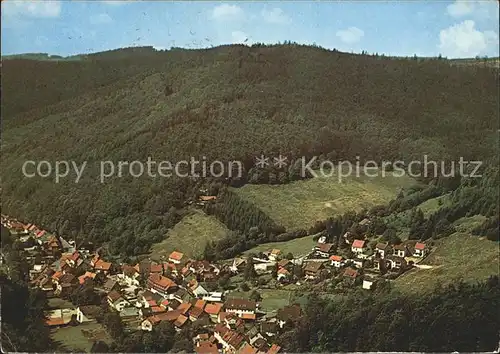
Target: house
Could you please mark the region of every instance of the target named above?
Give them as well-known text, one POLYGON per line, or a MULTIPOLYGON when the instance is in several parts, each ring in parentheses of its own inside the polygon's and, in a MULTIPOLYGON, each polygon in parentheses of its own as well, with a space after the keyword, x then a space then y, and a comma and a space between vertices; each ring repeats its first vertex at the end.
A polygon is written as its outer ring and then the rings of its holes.
POLYGON ((354 282, 356 280, 359 275, 358 271, 350 267, 349 267, 345 269, 343 276, 350 281, 354 282))
POLYGON ((364 264, 365 261, 363 259, 359 258, 356 258, 352 260, 352 264, 357 268, 363 268, 364 264))
POLYGON ((189 289, 194 296, 197 297, 201 297, 209 295, 209 293, 198 281, 194 280, 189 287, 189 289))
POLYGON ((190 309, 189 314, 189 318, 192 322, 196 321, 202 317, 205 313, 203 309, 199 307, 195 306, 194 306, 190 309))
POLYGON ((407 248, 404 244, 400 244, 398 245, 394 245, 393 248, 393 256, 402 257, 404 257, 408 255, 409 254, 407 248))
POLYGON ((291 274, 287 269, 280 267, 277 272, 277 280, 281 282, 282 281, 286 281, 290 279, 291 278, 291 274))
POLYGON ((192 306, 192 304, 188 302, 184 302, 179 305, 176 310, 179 311, 180 311, 181 314, 187 314, 187 313, 192 306))
POLYGON ((212 343, 208 341, 203 341, 205 342, 200 342, 194 349, 196 353, 201 354, 218 354, 219 352, 216 344, 212 343))
POLYGON ((428 249, 425 243, 419 242, 417 242, 414 247, 413 256, 416 257, 424 257, 427 255, 428 251, 428 249))
POLYGON ((276 354, 280 351, 281 347, 276 344, 272 344, 270 349, 268 350, 267 354, 276 354))
POLYGON ((262 322, 260 325, 260 332, 264 334, 268 337, 270 337, 275 336, 278 332, 278 323, 274 322, 262 322))
POLYGON ((223 306, 223 304, 221 303, 209 303, 205 306, 204 310, 209 316, 210 318, 213 322, 217 322, 218 318, 218 316, 223 306))
POLYGON ((364 289, 371 290, 373 285, 373 282, 372 281, 364 280, 363 279, 363 283, 362 288, 364 289))
POLYGON ((214 335, 217 340, 222 346, 225 352, 231 352, 233 353, 237 351, 246 343, 243 335, 235 331, 230 329, 222 324, 217 324, 214 331, 214 335))
POLYGON ((222 302, 222 298, 223 294, 222 292, 211 292, 207 295, 202 297, 203 300, 211 302, 222 302))
POLYGON ((104 260, 100 259, 98 259, 94 264, 93 262, 93 266, 96 273, 102 273, 107 274, 110 272, 112 264, 109 262, 105 262, 104 260))
POLYGON ((243 271, 246 264, 246 259, 237 257, 233 259, 233 263, 230 268, 231 272, 236 273, 243 271))
POLYGON ((388 255, 390 251, 390 247, 388 243, 377 243, 376 246, 375 250, 377 255, 381 258, 383 258, 387 255, 388 255))
POLYGON ((76 312, 78 312, 74 309, 59 309, 48 312, 46 316, 46 322, 47 326, 52 327, 59 327, 64 326, 69 324, 73 318, 76 318, 76 312))
POLYGON ((306 278, 312 279, 317 277, 322 269, 323 269, 323 263, 319 262, 305 262, 305 264, 303 268, 306 278))
POLYGON ((329 258, 331 266, 338 268, 342 267, 345 263, 345 259, 341 256, 337 255, 333 255, 329 258))
POLYGON ((269 254, 269 260, 274 261, 276 261, 281 254, 281 251, 278 249, 272 249, 270 253, 269 254))
POLYGON ((318 255, 325 258, 330 256, 334 250, 334 244, 330 243, 319 243, 315 246, 314 250, 318 255))
POLYGON ((180 314, 174 322, 174 327, 175 325, 176 329, 181 329, 184 325, 188 319, 188 317, 187 317, 182 314, 180 314))
POLYGON ((352 244, 351 247, 351 251, 354 253, 363 253, 366 249, 366 242, 363 240, 361 240, 355 239, 352 244))
POLYGON ((110 306, 114 309, 119 312, 123 310, 126 307, 130 305, 130 303, 125 299, 124 299, 120 293, 114 290, 107 295, 107 301, 110 306))
POLYGON ((119 313, 120 318, 125 322, 130 322, 134 321, 141 316, 141 310, 135 307, 124 307, 119 313))
POLYGON ((58 281, 56 290, 62 295, 67 294, 76 288, 79 284, 79 280, 74 275, 70 273, 66 273, 61 276, 58 281))
POLYGON ((250 314, 254 315, 256 308, 256 302, 251 300, 234 298, 233 299, 229 299, 225 301, 224 306, 225 311, 230 313, 234 313, 241 317, 242 317, 246 314, 250 314))
POLYGON ((119 286, 117 281, 111 278, 108 278, 104 284, 103 287, 104 290, 109 293, 110 292, 114 290, 117 290, 119 286))
POLYGON ((184 257, 184 254, 176 251, 173 251, 169 256, 169 262, 171 262, 175 264, 179 264, 183 261, 184 257))
POLYGON ((387 256, 386 259, 387 263, 387 268, 390 269, 394 270, 398 270, 402 268, 406 267, 407 263, 405 259, 403 257, 395 256, 387 256))
POLYGON ((241 348, 238 353, 241 354, 257 354, 258 350, 258 349, 251 345, 252 344, 246 343, 241 347, 241 348))
POLYGON ((93 322, 96 321, 97 317, 101 315, 103 312, 101 307, 96 305, 88 305, 86 306, 81 306, 76 309, 76 318, 79 323, 89 322, 93 322))
POLYGON ((133 267, 129 265, 123 265, 122 269, 122 273, 118 276, 123 279, 127 285, 132 286, 139 286, 139 275, 140 277, 139 271, 138 271, 133 267))
POLYGON ((163 276, 156 273, 152 273, 149 277, 147 281, 147 285, 151 290, 160 294, 163 296, 167 296, 168 294, 172 293, 178 289, 177 284, 169 278, 163 276))
POLYGON ((294 265, 292 261, 287 259, 283 259, 279 261, 278 264, 279 267, 287 269, 289 271, 291 271, 293 269, 293 265, 294 265))
POLYGON ((287 323, 292 323, 299 319, 302 314, 302 310, 300 306, 301 305, 295 304, 287 306, 283 307, 285 308, 278 309, 277 313, 276 318, 281 329, 287 323))
POLYGON ((153 327, 163 321, 167 321, 172 322, 176 321, 182 313, 177 310, 173 310, 175 311, 169 311, 151 316, 145 319, 141 324, 141 329, 144 331, 152 331, 153 327))

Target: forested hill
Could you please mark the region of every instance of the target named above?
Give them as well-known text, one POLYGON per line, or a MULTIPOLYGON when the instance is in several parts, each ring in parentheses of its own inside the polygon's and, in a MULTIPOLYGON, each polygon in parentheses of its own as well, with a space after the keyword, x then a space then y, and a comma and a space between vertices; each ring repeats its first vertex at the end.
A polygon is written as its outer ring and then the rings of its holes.
POLYGON ((445 60, 393 59, 378 56, 354 55, 312 47, 289 44, 272 46, 225 46, 209 49, 156 51, 150 48, 132 48, 88 55, 77 60, 42 60, 10 59, 2 62, 2 211, 45 225, 57 232, 80 232, 100 242, 120 233, 126 243, 143 234, 145 241, 137 245, 137 252, 146 249, 152 240, 158 240, 176 219, 176 211, 195 187, 188 179, 144 179, 122 178, 101 184, 88 172, 97 160, 146 160, 149 155, 156 160, 176 161, 191 156, 206 156, 208 160, 243 159, 249 167, 256 155, 282 152, 292 157, 322 153, 335 159, 353 159, 358 155, 365 159, 389 160, 421 158, 424 153, 436 159, 485 159, 496 154, 498 104, 497 73, 493 68, 451 65, 445 60), (48 179, 22 177, 21 166, 25 160, 61 160, 88 161, 87 173, 77 185, 70 177, 57 184, 48 179))

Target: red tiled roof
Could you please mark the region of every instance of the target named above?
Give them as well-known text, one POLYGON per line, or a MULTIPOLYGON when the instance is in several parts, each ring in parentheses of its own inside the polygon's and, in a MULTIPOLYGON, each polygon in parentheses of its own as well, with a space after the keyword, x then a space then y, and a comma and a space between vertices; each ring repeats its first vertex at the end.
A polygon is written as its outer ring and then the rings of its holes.
POLYGON ((154 300, 152 299, 147 301, 150 306, 156 306, 157 304, 158 303, 154 300))
POLYGON ((418 250, 423 250, 427 247, 426 246, 424 243, 418 242, 416 243, 414 248, 418 250))
POLYGON ((207 314, 212 315, 217 315, 221 311, 223 304, 221 303, 211 303, 206 305, 204 310, 207 314))
POLYGON ((218 350, 216 345, 212 343, 208 342, 201 342, 198 347, 195 348, 196 353, 201 354, 218 354, 218 350))
POLYGON ((287 270, 288 269, 283 268, 280 268, 277 273, 279 274, 283 274, 286 275, 291 273, 287 270))
POLYGON ((156 305, 151 307, 151 311, 154 313, 160 313, 165 312, 165 309, 162 307, 160 307, 156 305))
POLYGON ((343 257, 341 256, 335 255, 331 255, 329 259, 333 261, 341 262, 343 259, 343 257))
POLYGON ((94 268, 98 270, 104 270, 106 271, 110 269, 112 264, 108 262, 106 262, 100 259, 95 263, 94 268))
POLYGON ((272 344, 272 346, 271 347, 267 353, 268 354, 274 354, 278 353, 281 348, 281 347, 276 344, 272 344))
POLYGON ((179 305, 180 306, 176 309, 179 311, 183 314, 184 314, 190 309, 192 305, 190 303, 186 302, 179 305))
POLYGON ((363 240, 357 240, 357 239, 353 241, 352 246, 352 247, 357 248, 363 248, 365 244, 365 241, 363 240))
POLYGON ((185 316, 181 314, 180 314, 176 320, 175 319, 174 326, 181 327, 184 325, 188 318, 185 316))
POLYGON ((151 264, 150 268, 150 272, 153 273, 162 273, 163 271, 163 266, 160 264, 151 264))
POLYGON ((242 319, 249 320, 254 320, 256 319, 256 315, 255 314, 251 314, 243 313, 241 316, 242 319))
POLYGON ((202 309, 198 307, 192 307, 190 311, 190 316, 191 316, 195 318, 199 318, 203 313, 203 309, 202 309))
POLYGON ((176 251, 174 251, 169 255, 169 259, 173 259, 179 261, 183 258, 184 254, 176 251))
POLYGON ((150 274, 149 281, 156 285, 166 289, 176 286, 175 282, 168 278, 156 273, 150 274))
POLYGON ((255 354, 259 351, 251 345, 247 343, 245 343, 245 344, 239 352, 241 354, 255 354))
POLYGON ((46 320, 46 324, 49 326, 55 326, 64 325, 66 323, 62 317, 57 317, 59 318, 51 318, 46 320))
POLYGON ((344 276, 346 276, 354 278, 358 276, 358 274, 357 270, 354 269, 349 267, 349 268, 346 269, 344 273, 344 276))
POLYGON ((202 309, 203 310, 206 304, 206 301, 201 299, 199 299, 195 302, 194 306, 202 309))

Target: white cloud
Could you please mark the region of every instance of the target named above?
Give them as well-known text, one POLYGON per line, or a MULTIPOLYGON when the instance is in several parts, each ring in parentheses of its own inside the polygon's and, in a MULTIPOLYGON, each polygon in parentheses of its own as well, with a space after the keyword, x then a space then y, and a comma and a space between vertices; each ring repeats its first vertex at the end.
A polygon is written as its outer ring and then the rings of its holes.
POLYGON ((471 14, 474 10, 475 5, 472 1, 466 0, 456 0, 455 2, 447 6, 447 13, 451 16, 457 18, 467 15, 471 14))
POLYGON ((233 44, 242 44, 247 42, 248 41, 248 37, 247 34, 241 31, 233 31, 231 34, 233 44))
POLYGON ((266 9, 268 8, 264 8, 261 13, 262 16, 265 22, 271 23, 274 24, 287 24, 291 23, 291 20, 285 13, 281 8, 274 8, 271 10, 266 9))
POLYGON ((499 5, 498 1, 494 0, 456 0, 455 2, 447 6, 447 12, 451 17, 458 18, 462 18, 466 16, 472 19, 477 20, 494 20, 498 21, 499 13, 499 5))
POLYGON ((364 31, 356 27, 350 27, 344 30, 340 30, 336 32, 336 36, 340 38, 342 42, 350 44, 354 43, 359 42, 364 35, 364 31))
POLYGON ((244 12, 242 8, 236 5, 222 4, 215 7, 212 11, 212 18, 216 20, 222 21, 229 20, 242 20, 244 17, 244 12))
POLYGON ((102 14, 97 14, 90 17, 90 23, 94 25, 105 24, 113 22, 113 20, 109 15, 105 13, 100 13, 102 14))
POLYGON ((58 17, 60 14, 62 5, 60 1, 37 0, 31 1, 22 1, 4 0, 1 6, 2 10, 2 14, 8 17, 19 17, 50 18, 58 17))
POLYGON ((480 31, 475 28, 475 22, 471 20, 466 20, 458 24, 453 25, 445 29, 441 30, 439 35, 440 43, 438 47, 442 55, 453 58, 468 57, 473 57, 477 55, 483 55, 495 50, 498 45, 498 36, 496 32, 492 31, 480 31))

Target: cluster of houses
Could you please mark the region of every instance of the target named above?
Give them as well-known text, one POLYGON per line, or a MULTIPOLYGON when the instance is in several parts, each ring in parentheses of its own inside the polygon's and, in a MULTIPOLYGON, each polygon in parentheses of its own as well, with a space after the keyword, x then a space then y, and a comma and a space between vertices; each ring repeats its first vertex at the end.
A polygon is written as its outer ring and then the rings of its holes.
MULTIPOLYGON (((230 265, 215 264, 204 260, 194 260, 177 251, 172 252, 165 261, 157 262, 147 259, 135 264, 114 264, 102 258, 100 254, 76 247, 75 242, 66 240, 31 224, 25 224, 2 214, 2 224, 13 232, 23 244, 27 261, 30 265, 30 284, 46 292, 48 296, 66 298, 76 290, 87 286, 102 295, 111 311, 118 313, 126 328, 130 330, 152 331, 164 321, 171 323, 178 332, 193 323, 204 328, 205 332, 192 339, 197 353, 277 353, 281 348, 272 341, 286 323, 292 322, 302 315, 299 305, 291 305, 272 313, 263 312, 256 301, 232 297, 227 292, 208 290, 207 284, 217 284, 217 280, 226 274, 233 275, 244 272, 250 258, 235 257, 230 265)), ((342 237, 345 243, 342 248, 327 242, 325 237, 320 238, 314 248, 301 257, 288 259, 276 248, 252 257, 252 264, 257 274, 272 273, 278 283, 284 284, 321 278, 323 274, 335 275, 352 284, 363 283, 363 288, 371 289, 375 278, 384 274, 404 271, 415 262, 427 255, 430 249, 425 243, 411 240, 399 244, 377 243, 369 248, 367 240, 357 238, 348 232, 342 237)), ((102 312, 102 306, 88 305, 69 309, 54 310, 48 314, 47 325, 53 327, 95 321, 102 312)), ((208 198, 199 201, 208 202, 212 200, 208 198)))
MULTIPOLYGON (((272 341, 287 322, 292 321, 300 316, 300 307, 296 305, 288 307, 270 315, 260 309, 256 301, 226 296, 223 292, 209 291, 204 286, 207 282, 216 283, 222 272, 231 272, 230 267, 221 267, 204 260, 193 260, 174 250, 164 262, 144 260, 134 265, 124 264, 114 264, 102 258, 98 253, 76 248, 74 243, 41 229, 35 225, 25 224, 2 215, 2 224, 13 232, 25 246, 30 266, 30 285, 46 292, 48 297, 60 297, 65 298, 76 290, 91 287, 104 298, 110 311, 118 313, 127 330, 153 331, 156 326, 165 321, 170 322, 178 332, 193 323, 203 327, 206 331, 193 339, 196 353, 239 353, 252 354, 263 353, 274 354, 282 349, 272 341)), ((53 310, 47 313, 47 326, 58 327, 96 321, 103 311, 102 305, 87 305, 74 308, 53 310)))

